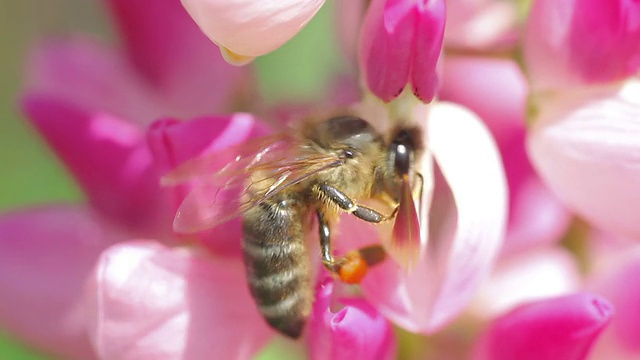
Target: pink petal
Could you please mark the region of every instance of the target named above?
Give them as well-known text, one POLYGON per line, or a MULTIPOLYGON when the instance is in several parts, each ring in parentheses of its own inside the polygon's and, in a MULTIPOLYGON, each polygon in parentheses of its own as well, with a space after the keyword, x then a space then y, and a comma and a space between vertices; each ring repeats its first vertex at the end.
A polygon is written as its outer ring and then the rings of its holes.
POLYGON ((412 85, 413 93, 421 100, 428 103, 434 98, 438 84, 438 78, 436 72, 436 66, 442 50, 445 24, 445 0, 427 0, 426 3, 416 5, 416 9, 418 13, 416 26, 414 30, 413 48, 410 79, 412 85))
POLYGON ((572 293, 580 288, 582 281, 576 259, 566 250, 549 246, 520 253, 503 258, 494 269, 490 278, 482 287, 473 303, 473 313, 484 318, 490 318, 496 316, 524 303, 572 293))
MULTIPOLYGON (((153 124, 148 133, 147 137, 155 162, 162 172, 166 173, 174 169, 180 164, 204 154, 214 153, 230 146, 235 145, 268 133, 266 125, 251 115, 244 113, 238 113, 231 116, 208 117, 195 119, 190 121, 162 120, 153 124)), ((218 226, 215 230, 201 232, 198 236, 210 247, 216 251, 228 254, 241 254, 241 222, 239 218, 218 226)), ((182 187, 165 188, 173 194, 173 215, 187 194, 191 191, 191 187, 181 186, 182 187)))
POLYGON ((116 359, 193 359, 217 358, 249 359, 261 348, 273 333, 258 313, 246 285, 242 262, 211 257, 185 249, 164 247, 152 241, 136 241, 111 247, 102 254, 87 293, 87 311, 90 321, 90 334, 96 350, 101 358, 116 359))
MULTIPOLYGON (((455 233, 449 240, 451 245, 446 263, 445 277, 433 310, 434 317, 431 321, 432 327, 442 325, 448 321, 466 306, 482 281, 488 275, 502 242, 506 226, 507 214, 507 184, 497 149, 488 131, 474 114, 450 104, 440 104, 433 109, 428 126, 428 132, 434 157, 451 189, 457 212, 457 221, 455 233)), ((433 239, 437 244, 444 239, 433 239)))
POLYGON ((459 0, 448 2, 445 36, 445 42, 448 49, 457 48, 477 50, 499 49, 512 46, 518 38, 518 11, 516 2, 493 0, 459 0))
POLYGON ((558 241, 569 225, 570 215, 559 202, 546 188, 537 177, 525 151, 525 119, 528 88, 525 77, 514 61, 503 59, 493 59, 469 56, 451 56, 446 59, 443 74, 443 85, 439 94, 442 99, 459 103, 468 107, 480 116, 496 138, 504 164, 510 191, 510 204, 509 223, 504 252, 510 252, 543 243, 558 241))
POLYGON ((230 0, 182 0, 183 5, 204 33, 214 42, 220 46, 228 49, 234 53, 245 56, 256 57, 273 51, 291 39, 315 14, 323 4, 325 0, 286 0, 274 1, 230 0))
POLYGON ((590 287, 607 297, 616 308, 616 315, 612 320, 611 326, 604 332, 606 343, 596 345, 596 351, 606 350, 613 351, 616 347, 621 353, 628 352, 631 358, 637 358, 640 353, 640 310, 637 306, 640 302, 640 285, 637 280, 640 275, 640 254, 636 247, 635 252, 627 248, 623 255, 619 255, 613 258, 615 265, 605 271, 596 274, 590 287), (601 345, 608 345, 601 349, 601 345))
POLYGON ((100 252, 111 243, 125 239, 121 234, 85 209, 67 206, 52 206, 47 208, 28 210, 6 214, 0 217, 0 320, 3 328, 33 346, 67 359, 92 359, 96 357, 91 348, 86 331, 86 323, 81 306, 81 298, 85 282, 100 252))
POLYGON ((418 2, 403 0, 374 0, 369 7, 363 24, 360 48, 360 63, 368 88, 377 96, 387 102, 398 96, 403 90, 409 80, 411 80, 414 93, 425 102, 430 102, 434 95, 437 83, 435 68, 441 50, 444 31, 444 1, 440 0, 422 1, 418 2))
POLYGON ((580 293, 573 295, 540 301, 522 306, 493 321, 477 344, 472 358, 478 360, 485 359, 489 360, 516 359, 554 360, 558 359, 577 360, 586 358, 593 343, 612 318, 613 314, 613 307, 604 299, 598 296, 585 293, 580 293))
MULTIPOLYGON (((427 254, 408 275, 388 261, 373 269, 361 284, 368 300, 382 313, 397 324, 410 331, 423 332, 433 332, 445 325, 467 306, 482 280, 487 276, 501 244, 506 222, 506 185, 497 150, 487 131, 473 114, 450 104, 439 103, 433 108, 428 120, 427 141, 452 191, 452 198, 435 198, 432 206, 457 208, 457 221, 453 232, 442 231, 432 234, 427 254)), ((455 216, 448 213, 440 214, 432 209, 431 223, 453 221, 455 216), (443 217, 434 219, 433 215, 443 217)), ((376 239, 375 229, 359 230, 362 238, 376 239)))
POLYGON ((167 116, 164 105, 154 98, 150 90, 141 80, 140 76, 121 54, 101 46, 87 39, 76 38, 61 40, 51 40, 35 47, 28 59, 26 89, 28 93, 36 93, 89 110, 108 112, 116 116, 143 124, 148 122, 162 115, 167 116))
POLYGON ((640 168, 636 165, 640 159, 640 83, 632 82, 620 90, 604 89, 576 96, 571 94, 551 100, 541 105, 539 117, 529 136, 529 152, 533 162, 542 177, 564 203, 596 225, 616 233, 636 238, 640 237, 640 223, 637 215, 640 211, 640 168))
POLYGON ((180 112, 166 112, 160 115, 184 117, 200 116, 215 110, 220 111, 229 107, 233 101, 233 97, 238 96, 237 90, 247 85, 249 70, 231 66, 225 62, 216 46, 208 40, 188 15, 178 0, 159 1, 151 0, 133 2, 125 0, 108 0, 109 4, 121 33, 129 59, 146 84, 153 86, 150 90, 180 112))
POLYGON ((119 223, 146 234, 161 230, 166 231, 170 214, 159 187, 159 177, 152 163, 152 159, 141 130, 135 126, 116 117, 103 113, 86 111, 69 104, 38 96, 27 96, 23 102, 23 108, 29 118, 64 162, 83 188, 93 206, 110 218, 119 223))
POLYGON ((334 287, 333 281, 326 279, 316 288, 316 299, 310 321, 307 339, 309 343, 311 359, 319 360, 323 359, 344 360, 392 359, 396 357, 396 348, 393 330, 388 321, 383 317, 366 301, 355 298, 338 300, 345 306, 336 312, 331 311, 331 299, 334 287))
POLYGON ((574 85, 615 81, 631 76, 637 72, 640 67, 640 49, 637 45, 640 40, 640 3, 632 0, 607 0, 565 1, 543 0, 535 2, 530 15, 526 33, 525 46, 526 65, 537 88, 564 87, 574 85))

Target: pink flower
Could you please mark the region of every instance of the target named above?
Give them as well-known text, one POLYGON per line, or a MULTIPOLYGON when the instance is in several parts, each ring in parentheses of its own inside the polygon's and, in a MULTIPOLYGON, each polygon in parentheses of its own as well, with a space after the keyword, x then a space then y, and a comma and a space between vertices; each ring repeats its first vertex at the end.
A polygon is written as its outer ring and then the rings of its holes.
POLYGON ((228 61, 237 64, 244 64, 256 57, 269 53, 284 44, 303 28, 323 4, 325 0, 287 0, 283 1, 219 0, 181 0, 184 6, 201 29, 212 41, 218 45, 228 61))
POLYGON ((637 136, 640 126, 638 115, 640 111, 639 83, 636 75, 640 64, 640 55, 637 44, 640 38, 640 21, 638 3, 633 1, 584 1, 562 2, 538 1, 533 7, 528 26, 528 33, 525 43, 525 57, 527 69, 531 75, 533 86, 532 103, 536 108, 534 123, 528 135, 528 151, 536 170, 554 192, 568 207, 596 226, 619 235, 635 238, 640 237, 640 225, 636 215, 640 209, 636 207, 640 198, 640 188, 634 185, 640 180, 640 172, 637 166, 640 143, 637 136))
POLYGON ((413 93, 424 102, 430 102, 435 95, 437 87, 436 65, 442 48, 445 19, 445 2, 441 0, 374 0, 367 11, 362 28, 362 34, 360 46, 360 63, 361 71, 368 87, 374 94, 387 103, 402 93, 407 83, 411 83, 413 93))
POLYGON ((526 153, 525 143, 526 137, 526 102, 529 91, 524 75, 513 60, 476 56, 451 55, 445 59, 442 74, 442 86, 439 95, 442 99, 455 102, 466 106, 478 114, 489 128, 497 143, 502 157, 509 187, 510 200, 509 207, 509 222, 503 253, 512 253, 517 250, 525 250, 539 244, 557 242, 566 231, 570 220, 570 214, 550 192, 536 174, 526 153))
MULTIPOLYGON (((160 115, 190 116, 224 108, 240 94, 248 74, 231 67, 224 69, 225 63, 175 1, 156 6, 131 6, 115 0, 110 3, 122 27, 128 51, 122 52, 107 49, 96 43, 78 38, 48 42, 37 48, 29 62, 29 73, 23 107, 28 117, 64 162, 85 192, 91 207, 55 205, 3 215, 0 219, 0 245, 7 276, 1 283, 3 293, 9 294, 0 303, 0 319, 4 328, 40 348, 67 358, 94 358, 87 336, 86 314, 81 297, 85 281, 101 251, 111 244, 140 236, 168 241, 177 241, 170 234, 170 226, 175 208, 170 192, 159 187, 159 177, 165 169, 155 163, 142 127, 160 115), (135 19, 142 13, 155 15, 142 22, 135 19), (158 36, 168 30, 172 36, 158 36)), ((233 117, 226 122, 216 122, 200 130, 210 143, 229 124, 233 124, 233 117)), ((234 131, 236 142, 251 134, 239 132, 237 125, 234 131)), ((192 151, 198 150, 196 138, 192 151)))
POLYGON ((533 5, 527 26, 525 44, 525 57, 528 70, 531 76, 534 88, 538 90, 576 86, 588 84, 618 81, 638 73, 640 66, 640 49, 637 45, 640 40, 640 3, 632 0, 576 0, 568 1, 540 0, 533 5))
POLYGON ((534 359, 538 360, 555 359, 585 359, 593 343, 612 318, 614 312, 612 306, 605 300, 598 296, 585 293, 578 294, 540 301, 524 305, 494 320, 485 331, 474 350, 473 359, 489 359, 493 360, 510 359, 534 359))

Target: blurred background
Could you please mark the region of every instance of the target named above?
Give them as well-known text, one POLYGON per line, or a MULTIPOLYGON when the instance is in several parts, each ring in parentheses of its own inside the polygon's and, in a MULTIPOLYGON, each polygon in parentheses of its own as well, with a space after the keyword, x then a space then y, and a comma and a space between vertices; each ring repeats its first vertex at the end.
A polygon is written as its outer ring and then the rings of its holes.
MULTIPOLYGON (((103 42, 117 44, 117 36, 112 26, 103 0, 0 0, 0 143, 0 214, 25 207, 54 202, 77 202, 83 200, 83 195, 63 166, 20 113, 19 106, 21 88, 24 77, 25 59, 34 44, 45 39, 79 33, 86 34, 103 42)), ((329 85, 330 75, 338 72, 345 67, 338 50, 331 24, 333 7, 332 1, 328 1, 321 11, 301 33, 281 49, 256 61, 260 91, 269 104, 284 99, 288 101, 315 101, 329 85)), ((47 359, 51 357, 29 348, 4 330, 0 323, 0 360, 47 359)), ((276 343, 260 355, 261 360, 273 358, 281 345, 276 343)))

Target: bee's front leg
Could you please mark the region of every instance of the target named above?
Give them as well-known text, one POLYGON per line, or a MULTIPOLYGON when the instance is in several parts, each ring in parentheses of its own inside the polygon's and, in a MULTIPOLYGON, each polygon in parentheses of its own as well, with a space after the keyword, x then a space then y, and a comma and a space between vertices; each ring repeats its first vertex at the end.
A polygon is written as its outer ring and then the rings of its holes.
POLYGON ((350 252, 343 256, 336 258, 333 257, 331 248, 330 227, 322 212, 318 209, 317 214, 319 224, 319 228, 322 257, 322 261, 326 269, 336 276, 342 281, 346 283, 359 283, 367 272, 368 268, 381 262, 386 256, 385 250, 379 245, 373 245, 364 247, 350 252))
POLYGON ((388 221, 394 218, 398 209, 397 207, 390 216, 386 216, 371 208, 365 206, 357 205, 356 202, 340 190, 328 184, 322 184, 317 187, 317 191, 330 200, 343 210, 354 215, 364 221, 375 223, 379 223, 384 221, 388 221))

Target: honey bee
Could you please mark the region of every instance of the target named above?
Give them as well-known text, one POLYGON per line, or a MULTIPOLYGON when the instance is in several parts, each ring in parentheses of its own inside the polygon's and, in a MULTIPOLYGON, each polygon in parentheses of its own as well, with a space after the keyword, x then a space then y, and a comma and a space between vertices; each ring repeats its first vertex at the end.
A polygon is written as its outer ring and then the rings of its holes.
POLYGON ((341 115, 322 120, 304 120, 292 131, 265 137, 220 153, 211 154, 189 161, 163 178, 164 184, 174 184, 200 177, 201 181, 182 203, 175 218, 174 229, 179 232, 193 232, 214 227, 236 216, 243 215, 243 253, 249 288, 259 310, 268 324, 286 336, 298 339, 311 312, 313 297, 311 262, 304 237, 311 228, 315 217, 318 222, 322 262, 326 269, 345 282, 358 283, 368 268, 383 260, 388 249, 401 254, 400 261, 407 263, 415 260, 416 245, 419 241, 419 222, 414 199, 416 179, 422 180, 414 167, 421 154, 420 130, 416 128, 395 128, 387 139, 366 121, 354 115, 341 115), (376 245, 356 250, 340 257, 332 255, 331 226, 344 211, 370 223, 379 223, 395 219, 393 234, 387 246, 376 245), (386 215, 372 208, 358 204, 357 199, 378 199, 390 205, 391 214, 386 215))

